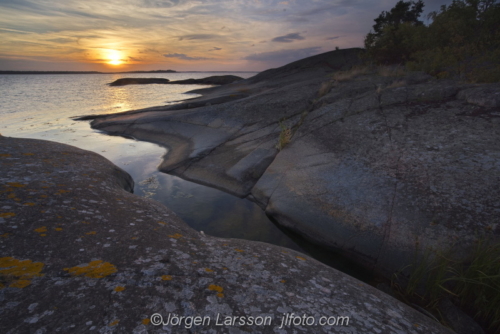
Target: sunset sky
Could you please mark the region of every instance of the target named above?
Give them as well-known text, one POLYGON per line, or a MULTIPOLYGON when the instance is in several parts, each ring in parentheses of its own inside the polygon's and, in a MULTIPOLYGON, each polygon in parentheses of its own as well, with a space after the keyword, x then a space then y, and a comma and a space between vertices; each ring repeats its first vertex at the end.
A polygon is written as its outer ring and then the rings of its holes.
MULTIPOLYGON (((337 46, 341 48, 362 47, 364 38, 374 23, 374 19, 384 10, 390 10, 398 0, 371 1, 364 0, 134 0, 0 0, 0 70, 37 70, 118 71, 171 69, 181 71, 234 71, 238 70, 257 71, 279 66, 309 56, 332 50, 337 46)), ((424 14, 452 1, 443 0, 425 1, 424 14)))

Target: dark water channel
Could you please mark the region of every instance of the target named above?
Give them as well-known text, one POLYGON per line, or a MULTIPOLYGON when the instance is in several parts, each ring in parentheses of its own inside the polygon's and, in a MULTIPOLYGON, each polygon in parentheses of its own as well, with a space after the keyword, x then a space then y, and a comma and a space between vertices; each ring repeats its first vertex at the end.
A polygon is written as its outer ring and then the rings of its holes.
POLYGON ((306 254, 330 266, 366 282, 370 282, 374 278, 371 273, 333 251, 327 250, 308 241, 299 235, 287 229, 280 226, 257 205, 249 200, 239 198, 219 190, 184 180, 178 177, 159 172, 156 167, 160 162, 160 158, 157 153, 141 154, 139 159, 131 159, 130 156, 122 160, 114 159, 115 163, 127 171, 135 180, 134 194, 153 199, 163 204, 174 212, 189 225, 196 230, 201 231, 208 235, 226 238, 236 238, 264 242, 296 250, 306 254))

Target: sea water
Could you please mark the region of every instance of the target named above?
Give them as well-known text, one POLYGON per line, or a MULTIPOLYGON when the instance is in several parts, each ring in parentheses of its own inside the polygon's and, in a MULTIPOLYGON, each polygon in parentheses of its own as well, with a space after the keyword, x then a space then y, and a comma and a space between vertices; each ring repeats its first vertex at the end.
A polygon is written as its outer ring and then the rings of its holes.
MULTIPOLYGON (((167 150, 155 144, 114 136, 91 129, 88 121, 74 121, 71 117, 93 114, 111 114, 130 110, 162 105, 170 105, 180 100, 197 96, 185 93, 190 90, 207 87, 206 85, 163 85, 159 84, 135 85, 112 87, 106 84, 123 77, 156 77, 178 80, 228 74, 202 73, 85 74, 0 75, 0 133, 4 136, 50 140, 74 146, 95 152, 105 157, 129 173, 135 181, 134 194, 151 198, 164 204, 195 229, 210 235, 262 241, 296 249, 301 249, 295 243, 275 226, 258 206, 247 200, 237 198, 218 190, 183 180, 177 177, 158 172, 157 167, 167 150)), ((229 73, 245 78, 250 77, 256 73, 229 73)))

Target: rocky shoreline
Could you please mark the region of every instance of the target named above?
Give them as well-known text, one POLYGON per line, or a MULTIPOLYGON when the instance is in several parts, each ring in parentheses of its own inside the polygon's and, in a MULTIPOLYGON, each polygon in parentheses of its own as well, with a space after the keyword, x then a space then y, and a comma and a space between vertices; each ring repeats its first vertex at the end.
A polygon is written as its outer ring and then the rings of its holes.
POLYGON ((359 49, 346 49, 313 56, 232 84, 192 91, 204 95, 172 106, 161 106, 111 115, 90 116, 92 128, 157 143, 170 149, 160 167, 161 171, 253 200, 280 224, 323 246, 342 251, 344 255, 387 277, 414 261, 416 257, 429 250, 446 252, 452 250, 456 259, 463 260, 477 240, 486 237, 497 242, 500 235, 500 162, 500 84, 470 84, 449 80, 439 80, 421 73, 411 73, 389 68, 360 69, 359 49), (287 130, 290 134, 280 151, 277 144, 287 130))
POLYGON ((35 332, 44 333, 62 332, 139 333, 285 333, 293 329, 297 333, 327 333, 338 330, 362 333, 452 333, 448 329, 378 290, 297 252, 271 245, 242 240, 214 238, 194 231, 165 207, 156 202, 130 194, 134 182, 128 174, 97 154, 62 144, 38 140, 0 137, 0 179, 1 183, 0 246, 2 253, 0 260, 0 332, 5 333, 35 332), (330 325, 310 325, 291 320, 295 315, 312 317, 315 321, 330 319, 330 325), (155 313, 162 315, 164 323, 178 316, 186 317, 182 326, 172 324, 156 326, 152 323, 159 320, 155 313), (249 317, 268 321, 259 326, 249 323, 249 317))

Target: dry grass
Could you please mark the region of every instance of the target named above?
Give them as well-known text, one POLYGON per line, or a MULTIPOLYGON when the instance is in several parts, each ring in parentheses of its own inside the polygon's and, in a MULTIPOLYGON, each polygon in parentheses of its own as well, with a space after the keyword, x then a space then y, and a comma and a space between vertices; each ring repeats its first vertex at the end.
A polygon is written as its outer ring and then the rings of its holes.
POLYGON ((405 76, 406 72, 405 68, 401 66, 379 66, 377 70, 378 74, 384 77, 405 76))
POLYGON ((354 78, 360 75, 366 74, 369 72, 369 68, 365 66, 361 66, 357 67, 354 67, 351 69, 347 71, 343 71, 335 72, 333 75, 333 79, 337 81, 346 81, 354 78))
POLYGON ((278 142, 276 146, 277 149, 281 151, 291 140, 292 136, 292 131, 291 129, 286 127, 284 123, 280 123, 280 126, 281 130, 278 142))
POLYGON ((406 84, 407 84, 405 80, 396 80, 398 81, 394 81, 388 86, 385 88, 396 88, 406 86, 406 84))
POLYGON ((384 85, 378 85, 376 91, 377 94, 381 94, 385 89, 396 88, 406 86, 407 84, 405 80, 397 80, 395 81, 394 81, 389 85, 385 87, 382 86, 384 85))
POLYGON ((323 82, 320 87, 318 91, 318 97, 320 98, 324 96, 325 95, 330 92, 330 91, 333 86, 333 82, 331 81, 326 81, 328 82, 323 82))

